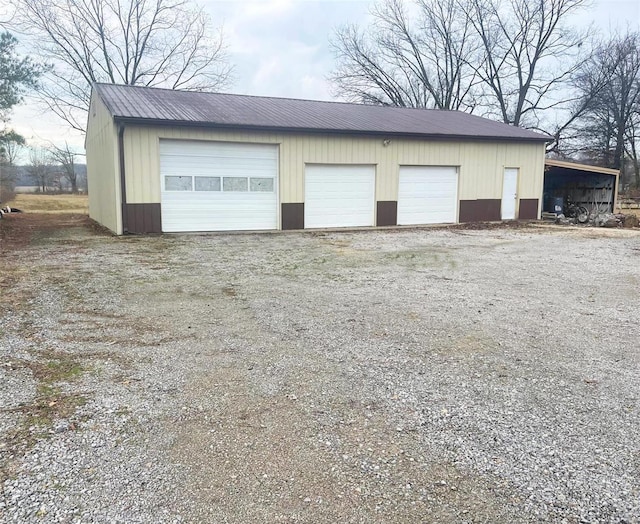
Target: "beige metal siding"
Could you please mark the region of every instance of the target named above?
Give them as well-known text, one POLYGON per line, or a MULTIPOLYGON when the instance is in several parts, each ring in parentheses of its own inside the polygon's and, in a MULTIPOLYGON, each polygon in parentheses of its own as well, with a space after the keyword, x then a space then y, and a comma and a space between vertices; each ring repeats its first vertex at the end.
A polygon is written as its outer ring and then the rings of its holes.
POLYGON ((505 148, 505 152, 504 167, 515 167, 520 168, 520 174, 518 184, 518 197, 523 199, 542 198, 542 192, 544 177, 544 166, 545 148, 544 144, 519 144, 517 148, 513 146, 505 148))
POLYGON ((86 145, 87 176, 89 193, 89 213, 90 217, 120 235, 122 232, 119 178, 117 129, 107 109, 98 97, 92 97, 87 128, 86 145))
POLYGON ((399 165, 433 165, 460 166, 460 178, 459 199, 500 199, 504 167, 520 167, 519 198, 542 198, 544 147, 542 143, 456 142, 393 139, 385 146, 382 138, 329 135, 301 135, 288 133, 237 132, 175 127, 127 127, 125 133, 125 163, 127 179, 127 202, 132 203, 160 203, 159 138, 176 139, 274 143, 280 145, 280 203, 304 202, 304 163, 320 163, 377 164, 376 200, 397 200, 399 165))

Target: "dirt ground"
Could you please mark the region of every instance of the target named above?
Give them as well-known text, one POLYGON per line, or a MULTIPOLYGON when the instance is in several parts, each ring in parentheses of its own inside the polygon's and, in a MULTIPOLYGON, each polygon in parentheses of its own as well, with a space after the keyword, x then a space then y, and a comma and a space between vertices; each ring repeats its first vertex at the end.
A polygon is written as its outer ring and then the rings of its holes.
POLYGON ((84 215, 12 215, 0 223, 0 283, 4 307, 0 313, 0 480, 3 485, 0 520, 27 522, 571 522, 640 522, 640 357, 638 353, 640 294, 640 232, 522 224, 502 227, 224 235, 170 235, 117 238, 93 226, 84 215))

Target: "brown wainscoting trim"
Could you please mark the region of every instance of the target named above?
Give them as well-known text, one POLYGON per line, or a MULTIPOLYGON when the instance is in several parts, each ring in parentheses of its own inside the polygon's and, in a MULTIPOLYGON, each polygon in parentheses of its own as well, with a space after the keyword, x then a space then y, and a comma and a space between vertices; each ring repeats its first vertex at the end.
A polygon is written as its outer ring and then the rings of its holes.
POLYGON ((459 222, 501 221, 501 199, 479 199, 477 200, 460 200, 459 218, 459 222))
POLYGON ((123 216, 126 220, 128 227, 128 233, 136 234, 153 233, 162 233, 161 214, 161 204, 157 203, 138 203, 134 204, 123 204, 123 216))
POLYGON ((393 226, 397 225, 397 201, 377 201, 377 216, 376 225, 380 227, 383 226, 393 226))
POLYGON ((519 209, 518 218, 524 220, 534 220, 538 219, 538 211, 539 199, 520 199, 519 204, 519 209))
POLYGON ((304 229, 304 203, 281 203, 281 214, 282 230, 291 230, 304 229))

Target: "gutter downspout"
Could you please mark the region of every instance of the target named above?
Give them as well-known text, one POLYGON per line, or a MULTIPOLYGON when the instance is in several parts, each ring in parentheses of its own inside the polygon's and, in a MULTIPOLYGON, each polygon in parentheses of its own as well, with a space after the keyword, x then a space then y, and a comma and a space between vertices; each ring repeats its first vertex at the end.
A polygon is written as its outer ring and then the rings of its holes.
POLYGON ((121 124, 118 130, 118 144, 119 166, 120 181, 121 203, 121 216, 122 220, 123 234, 128 234, 128 224, 126 208, 127 204, 126 191, 125 162, 124 147, 124 135, 125 127, 121 124))

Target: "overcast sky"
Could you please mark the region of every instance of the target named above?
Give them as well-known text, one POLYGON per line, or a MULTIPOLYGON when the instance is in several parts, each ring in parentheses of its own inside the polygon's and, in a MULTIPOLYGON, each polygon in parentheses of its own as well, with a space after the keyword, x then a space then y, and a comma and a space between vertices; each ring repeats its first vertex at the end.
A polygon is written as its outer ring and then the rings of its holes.
MULTIPOLYGON (((372 0, 199 0, 210 13, 215 25, 223 25, 231 61, 235 66, 235 81, 230 90, 235 93, 331 100, 332 96, 327 77, 333 67, 333 58, 328 41, 337 26, 347 23, 366 23, 372 0)), ((82 151, 83 138, 79 133, 71 131, 58 121, 45 115, 28 100, 15 110, 11 125, 33 144, 51 142, 62 144, 65 140, 82 151)), ((640 27, 640 0, 593 0, 593 8, 576 22, 586 25, 592 22, 604 31, 617 27, 640 27)))

